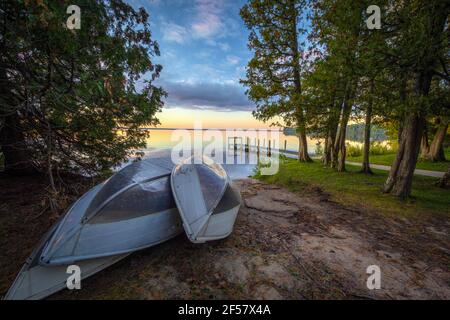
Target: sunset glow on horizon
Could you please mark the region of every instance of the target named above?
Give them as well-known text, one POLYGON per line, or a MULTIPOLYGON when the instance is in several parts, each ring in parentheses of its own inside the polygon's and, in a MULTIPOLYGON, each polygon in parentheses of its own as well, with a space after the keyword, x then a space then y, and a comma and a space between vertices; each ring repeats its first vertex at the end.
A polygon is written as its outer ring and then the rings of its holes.
POLYGON ((196 123, 200 123, 202 127, 206 129, 215 128, 224 129, 228 128, 232 129, 243 128, 252 128, 256 129, 269 128, 275 129, 275 127, 270 127, 270 123, 265 123, 255 119, 250 111, 223 111, 194 109, 190 109, 178 107, 172 108, 163 108, 162 112, 161 112, 156 115, 161 123, 157 128, 193 128, 196 123))

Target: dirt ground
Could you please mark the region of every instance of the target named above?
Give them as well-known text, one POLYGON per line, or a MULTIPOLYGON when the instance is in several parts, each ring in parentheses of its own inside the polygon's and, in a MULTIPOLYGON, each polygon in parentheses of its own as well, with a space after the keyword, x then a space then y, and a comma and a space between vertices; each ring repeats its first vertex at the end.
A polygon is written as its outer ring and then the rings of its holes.
MULTIPOLYGON (((184 234, 162 244, 133 254, 107 269, 82 282, 82 289, 77 291, 63 291, 52 296, 51 299, 287 299, 450 299, 450 219, 441 217, 402 218, 390 217, 366 209, 345 207, 330 200, 327 194, 316 188, 306 195, 294 194, 282 188, 250 179, 238 181, 244 201, 236 222, 234 231, 227 239, 203 244, 191 244, 184 234), (369 290, 366 285, 368 275, 365 271, 369 265, 379 265, 381 272, 381 290, 369 290)), ((44 189, 39 179, 30 183, 13 182, 0 179, 0 295, 5 293, 32 248, 54 219, 48 211, 42 210, 46 203, 39 205, 44 189)), ((76 198, 75 193, 67 201, 76 198)))

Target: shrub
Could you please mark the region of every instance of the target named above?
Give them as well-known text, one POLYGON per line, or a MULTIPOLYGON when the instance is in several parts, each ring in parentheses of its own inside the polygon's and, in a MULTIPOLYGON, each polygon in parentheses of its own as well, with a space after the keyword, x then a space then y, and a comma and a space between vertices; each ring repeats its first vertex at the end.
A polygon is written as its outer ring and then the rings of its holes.
POLYGON ((362 155, 363 153, 363 147, 362 145, 358 145, 346 143, 346 152, 347 156, 352 157, 357 157, 362 155))
POLYGON ((322 145, 319 141, 317 144, 316 142, 315 155, 323 155, 324 150, 323 149, 322 145))
POLYGON ((391 154, 395 152, 397 150, 396 149, 391 143, 391 142, 384 143, 380 142, 372 142, 370 148, 370 155, 380 155, 391 154))
MULTIPOLYGON (((386 142, 381 142, 373 141, 375 142, 371 142, 369 155, 382 155, 395 153, 396 149, 396 144, 390 141, 386 142)), ((347 143, 346 146, 347 156, 352 157, 358 157, 363 155, 364 147, 362 144, 351 144, 347 143)))

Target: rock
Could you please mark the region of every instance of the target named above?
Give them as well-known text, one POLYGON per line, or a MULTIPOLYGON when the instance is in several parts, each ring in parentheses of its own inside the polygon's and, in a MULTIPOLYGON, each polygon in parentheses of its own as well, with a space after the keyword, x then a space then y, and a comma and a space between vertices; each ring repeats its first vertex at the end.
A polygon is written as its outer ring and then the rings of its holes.
POLYGON ((298 209, 297 207, 291 205, 273 201, 265 197, 259 196, 248 198, 244 200, 246 207, 250 208, 264 212, 279 213, 296 213, 298 209))
POLYGON ((254 294, 255 299, 266 300, 280 300, 283 298, 282 297, 276 289, 267 285, 264 284, 257 287, 254 294))
POLYGON ((190 290, 188 284, 183 282, 179 282, 176 278, 172 276, 158 278, 149 279, 146 283, 145 287, 147 292, 146 299, 190 299, 190 290))
POLYGON ((421 270, 425 269, 429 266, 427 264, 421 261, 418 261, 413 264, 412 265, 413 268, 421 270))
POLYGON ((447 232, 443 231, 440 231, 435 228, 431 226, 430 226, 426 228, 428 231, 436 235, 441 236, 447 236, 447 232))
POLYGON ((249 272, 246 266, 245 267, 244 261, 242 257, 232 257, 232 256, 226 259, 222 258, 215 265, 216 269, 220 271, 226 278, 229 282, 237 284, 246 283, 249 276, 249 272))
POLYGON ((263 258, 259 256, 257 256, 253 257, 250 261, 250 264, 256 267, 260 266, 264 264, 264 262, 263 258))
POLYGON ((400 253, 386 252, 388 251, 380 250, 375 251, 377 252, 378 256, 385 257, 383 258, 389 259, 393 259, 400 260, 402 256, 400 253))
POLYGON ((284 267, 279 264, 275 262, 271 262, 270 264, 265 266, 261 266, 257 269, 266 279, 271 280, 272 283, 279 285, 288 289, 292 289, 295 284, 295 279, 286 271, 284 267))

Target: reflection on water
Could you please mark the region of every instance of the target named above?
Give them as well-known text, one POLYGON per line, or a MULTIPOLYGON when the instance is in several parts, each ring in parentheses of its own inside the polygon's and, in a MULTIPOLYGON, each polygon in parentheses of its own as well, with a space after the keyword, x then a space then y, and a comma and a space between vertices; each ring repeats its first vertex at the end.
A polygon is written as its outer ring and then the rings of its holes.
MULTIPOLYGON (((257 160, 267 161, 267 157, 264 152, 258 158, 254 152, 250 154, 245 152, 242 150, 226 150, 228 151, 219 150, 215 156, 216 162, 221 164, 231 179, 239 179, 246 178, 253 175, 255 172, 257 160)), ((144 159, 151 158, 165 158, 172 159, 171 149, 166 148, 164 149, 160 149, 148 150, 145 152, 144 159)), ((130 164, 134 160, 129 160, 128 162, 124 163, 119 167, 114 170, 119 170, 130 164)), ((190 155, 186 154, 182 156, 186 158, 190 155)), ((191 155, 196 151, 192 151, 191 155)))
MULTIPOLYGON (((145 150, 145 157, 159 157, 163 155, 170 157, 170 154, 174 147, 181 149, 182 138, 190 140, 188 150, 198 150, 199 145, 195 145, 195 139, 200 139, 203 150, 211 149, 219 143, 220 147, 214 148, 218 155, 223 155, 222 160, 214 159, 216 162, 221 163, 223 167, 227 172, 231 179, 240 179, 248 177, 254 174, 258 160, 256 160, 258 140, 261 147, 260 160, 264 161, 268 159, 265 154, 270 141, 272 150, 281 149, 283 151, 286 145, 286 150, 296 152, 298 149, 298 138, 295 136, 288 136, 279 131, 261 130, 252 131, 253 135, 247 135, 245 129, 242 140, 237 139, 236 144, 245 144, 248 136, 250 145, 251 153, 247 153, 240 147, 235 152, 229 144, 233 142, 233 138, 229 142, 228 137, 239 136, 239 131, 233 132, 227 132, 223 130, 197 130, 197 131, 181 129, 157 129, 153 130, 149 130, 149 137, 147 140, 147 146, 145 150), (211 137, 218 133, 218 137, 211 137), (221 139, 221 141, 215 141, 215 139, 221 139)), ((316 148, 317 139, 307 138, 309 154, 314 155, 316 148)), ((278 156, 274 155, 273 159, 278 156)))
MULTIPOLYGON (((270 139, 272 150, 279 150, 283 151, 285 146, 287 151, 293 152, 293 154, 284 154, 289 157, 295 157, 295 154, 298 150, 298 137, 284 135, 283 132, 277 132, 261 130, 252 131, 258 134, 251 136, 247 136, 244 130, 244 138, 241 140, 237 140, 236 144, 245 144, 248 137, 251 151, 250 155, 243 150, 243 146, 240 145, 235 155, 232 147, 233 139, 228 140, 229 135, 233 136, 233 132, 228 132, 228 137, 225 130, 197 130, 197 131, 182 129, 150 129, 146 147, 143 151, 145 155, 144 158, 165 156, 171 159, 171 153, 175 148, 182 149, 186 149, 185 146, 181 147, 181 136, 191 141, 187 150, 203 150, 205 154, 211 156, 209 152, 213 151, 223 155, 223 160, 213 159, 222 165, 232 179, 245 178, 254 174, 257 161, 255 159, 258 140, 261 148, 261 156, 263 160, 268 159, 265 155, 270 139), (217 142, 212 137, 214 132, 219 133, 218 137, 220 147, 217 147, 217 142), (195 140, 200 138, 200 144, 195 145, 195 140), (235 157, 230 160, 230 155, 235 157), (248 157, 252 158, 251 162, 248 157)), ((323 140, 308 138, 307 140, 308 146, 308 151, 310 155, 315 155, 317 148, 317 143, 321 142, 323 151, 323 140)), ((351 145, 363 145, 359 142, 346 141, 351 145)), ((115 170, 125 167, 130 162, 127 162, 115 170)), ((174 158, 174 162, 178 161, 174 158)))

